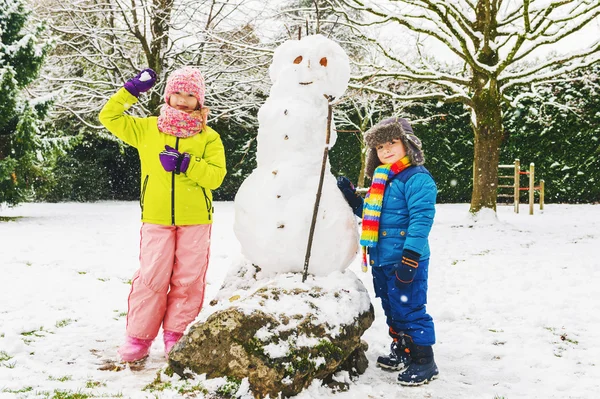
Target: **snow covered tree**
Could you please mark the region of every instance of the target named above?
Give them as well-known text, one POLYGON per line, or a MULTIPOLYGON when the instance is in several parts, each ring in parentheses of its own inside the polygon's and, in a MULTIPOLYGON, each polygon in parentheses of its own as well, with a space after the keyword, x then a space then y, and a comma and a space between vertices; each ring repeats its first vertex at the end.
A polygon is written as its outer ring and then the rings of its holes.
POLYGON ((277 8, 278 13, 277 17, 278 23, 285 25, 285 30, 281 29, 279 32, 280 38, 297 38, 312 34, 320 34, 330 37, 334 37, 339 41, 340 37, 351 32, 342 25, 337 24, 341 16, 335 14, 333 9, 329 3, 325 0, 289 0, 280 2, 277 8))
POLYGON ((504 130, 503 110, 515 106, 510 94, 525 92, 533 84, 551 80, 600 61, 600 41, 596 39, 585 48, 566 54, 553 53, 540 60, 543 51, 555 49, 569 37, 590 27, 600 14, 600 3, 596 0, 518 0, 510 2, 499 0, 404 0, 390 1, 330 0, 336 11, 345 16, 345 23, 355 28, 355 34, 372 41, 378 48, 383 60, 363 73, 362 80, 375 91, 398 99, 415 100, 437 100, 444 103, 460 103, 470 110, 474 140, 473 185, 470 211, 477 212, 483 208, 496 209, 497 187, 497 171, 500 149, 508 133, 504 130), (427 83, 430 89, 422 93, 405 95, 387 90, 371 82, 385 77, 427 83), (350 16, 349 11, 360 11, 369 16, 362 22, 350 16), (447 53, 456 64, 439 57, 440 53, 447 53), (409 37, 416 39, 410 43, 409 37))
MULTIPOLYGON (((159 82, 148 95, 140 96, 140 102, 130 111, 139 116, 156 114, 163 101, 162 93, 166 79, 171 71, 183 65, 196 65, 203 71, 207 85, 206 105, 211 109, 209 124, 225 130, 218 130, 232 147, 227 147, 229 173, 222 189, 216 193, 218 197, 229 186, 228 200, 232 198, 237 185, 229 181, 245 177, 237 165, 252 158, 245 155, 255 135, 247 135, 256 124, 256 113, 267 92, 266 70, 272 50, 260 46, 252 19, 260 11, 244 8, 245 0, 187 0, 175 1, 159 0, 107 1, 79 0, 66 2, 58 0, 34 1, 36 17, 47 22, 49 32, 56 41, 55 50, 50 53, 42 73, 44 80, 34 88, 39 95, 54 94, 55 104, 51 116, 66 134, 83 136, 79 146, 93 146, 101 150, 120 142, 101 128, 96 116, 109 97, 140 69, 149 66, 159 73, 159 82), (90 133, 101 137, 102 141, 92 139, 90 133), (235 42, 242 45, 233 47, 230 43, 235 42)), ((115 180, 111 180, 111 192, 103 194, 101 198, 114 197, 115 180)), ((101 176, 115 176, 119 170, 98 171, 101 176)), ((135 172, 138 160, 134 159, 126 167, 135 172)), ((131 159, 128 149, 122 147, 120 153, 131 159)), ((118 160, 105 167, 114 168, 123 163, 118 160)), ((84 150, 73 152, 74 156, 86 154, 84 150)), ((71 181, 74 187, 81 186, 77 181, 71 181)), ((77 161, 84 163, 90 161, 84 158, 77 161)), ((68 182, 60 182, 65 188, 68 182)))
POLYGON ((163 101, 162 92, 167 77, 172 70, 186 64, 201 67, 207 84, 207 105, 212 109, 211 118, 223 116, 248 119, 247 107, 254 98, 254 91, 249 88, 258 81, 253 72, 257 67, 262 71, 266 68, 264 59, 253 50, 253 30, 239 14, 244 14, 243 6, 245 0, 229 0, 225 1, 207 0, 196 1, 188 0, 134 0, 130 1, 114 0, 79 0, 67 2, 56 0, 35 3, 37 17, 48 22, 49 31, 57 41, 56 50, 49 54, 47 64, 42 73, 51 84, 37 87, 42 93, 59 91, 62 95, 57 99, 55 115, 60 118, 74 115, 92 128, 101 129, 96 119, 99 111, 110 95, 128 79, 145 67, 153 68, 159 76, 159 82, 148 95, 140 97, 140 104, 136 108, 140 114, 156 114, 163 101), (243 37, 246 48, 242 51, 235 51, 224 41, 243 37))
POLYGON ((26 98, 24 90, 37 76, 43 61, 47 46, 40 41, 41 25, 33 26, 30 22, 30 14, 21 0, 0 0, 0 166, 0 204, 5 203, 14 205, 27 199, 31 193, 33 179, 42 173, 42 167, 38 158, 38 152, 42 146, 38 132, 40 122, 46 111, 46 107, 40 103, 37 107, 26 98))
MULTIPOLYGON (((151 67, 160 75, 164 76, 165 58, 170 44, 168 32, 170 27, 173 0, 135 0, 128 2, 117 0, 100 1, 92 0, 78 0, 66 2, 58 0, 48 0, 34 3, 35 17, 48 25, 47 35, 57 42, 42 71, 44 82, 35 89, 42 94, 57 93, 53 115, 58 118, 75 116, 90 127, 98 129, 97 114, 108 97, 128 79, 144 67, 151 67)), ((155 91, 144 97, 142 111, 154 113, 161 102, 160 93, 155 91)))

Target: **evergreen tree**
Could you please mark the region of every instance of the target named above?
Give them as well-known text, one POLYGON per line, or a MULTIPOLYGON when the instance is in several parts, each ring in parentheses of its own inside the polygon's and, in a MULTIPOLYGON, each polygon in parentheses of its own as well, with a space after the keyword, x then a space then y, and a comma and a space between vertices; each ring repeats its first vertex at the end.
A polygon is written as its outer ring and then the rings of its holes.
MULTIPOLYGON (((519 158, 523 169, 528 168, 531 162, 535 163, 535 183, 538 184, 540 179, 545 179, 545 198, 547 202, 586 203, 599 203, 600 196, 600 63, 583 70, 575 72, 550 84, 537 85, 531 88, 531 94, 521 96, 516 108, 506 114, 506 125, 511 133, 501 155, 502 163, 512 163, 515 158, 519 158)), ((526 191, 522 199, 526 200, 526 191)))
POLYGON ((32 193, 33 179, 44 174, 38 154, 41 147, 39 132, 40 122, 47 110, 46 104, 33 105, 23 95, 23 89, 36 78, 44 58, 47 46, 39 41, 42 26, 30 29, 29 16, 30 12, 26 10, 21 0, 0 0, 0 204, 15 205, 28 199, 32 193))

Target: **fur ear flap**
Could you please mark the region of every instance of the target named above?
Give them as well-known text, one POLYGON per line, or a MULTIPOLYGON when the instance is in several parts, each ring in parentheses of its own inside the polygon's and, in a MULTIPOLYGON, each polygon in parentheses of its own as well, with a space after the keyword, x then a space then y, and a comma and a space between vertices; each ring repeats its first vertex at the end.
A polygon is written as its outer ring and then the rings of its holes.
POLYGON ((370 179, 372 179, 375 170, 381 163, 378 157, 377 152, 375 148, 369 148, 367 151, 365 163, 365 175, 370 179))
POLYGON ((406 137, 407 142, 408 142, 420 150, 422 147, 422 143, 418 137, 413 134, 407 134, 406 137))
POLYGON ((421 165, 425 163, 424 155, 422 149, 422 142, 415 134, 409 134, 401 138, 405 146, 407 154, 408 155, 412 165, 421 165))

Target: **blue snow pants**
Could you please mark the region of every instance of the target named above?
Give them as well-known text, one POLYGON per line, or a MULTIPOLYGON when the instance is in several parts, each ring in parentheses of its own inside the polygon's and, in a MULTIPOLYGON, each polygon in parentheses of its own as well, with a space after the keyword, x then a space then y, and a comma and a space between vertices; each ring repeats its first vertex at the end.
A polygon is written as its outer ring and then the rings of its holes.
POLYGON ((432 346, 435 342, 434 324, 432 317, 426 313, 428 268, 429 259, 419 261, 417 273, 412 283, 404 284, 400 287, 396 286, 395 265, 372 267, 375 295, 381 299, 388 326, 397 333, 409 335, 415 344, 423 346, 432 346))

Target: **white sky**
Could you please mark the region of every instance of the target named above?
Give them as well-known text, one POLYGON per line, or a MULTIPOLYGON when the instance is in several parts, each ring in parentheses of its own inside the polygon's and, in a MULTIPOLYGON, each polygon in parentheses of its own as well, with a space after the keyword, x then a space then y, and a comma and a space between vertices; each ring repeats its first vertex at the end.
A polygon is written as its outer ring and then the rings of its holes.
MULTIPOLYGON (((554 52, 558 54, 566 54, 590 47, 593 43, 597 42, 600 35, 600 17, 597 20, 592 22, 582 30, 574 33, 554 44, 538 48, 531 55, 528 59, 543 58, 554 52)), ((448 48, 433 38, 426 38, 423 42, 428 54, 435 54, 436 58, 447 61, 451 61, 456 59, 456 55, 450 52, 448 48)))
MULTIPOLYGON (((426 386, 414 388, 398 386, 395 374, 376 369, 374 360, 388 349, 389 342, 379 300, 374 298, 370 274, 362 274, 358 257, 349 268, 367 287, 376 312, 376 321, 363 337, 369 343, 367 373, 351 384, 350 391, 334 394, 316 384, 303 391, 297 398, 377 399, 402 398, 464 399, 503 398, 595 398, 600 390, 600 315, 598 311, 600 278, 600 205, 567 205, 547 204, 544 212, 529 216, 526 205, 518 215, 509 207, 499 207, 497 222, 484 213, 479 223, 474 223, 468 213, 468 204, 439 204, 432 232, 428 311, 434 317, 438 341, 434 348, 441 377, 426 386)), ((100 202, 96 203, 30 204, 0 211, 0 216, 23 216, 20 220, 0 223, 0 398, 45 398, 45 393, 59 389, 106 397, 122 394, 126 398, 182 398, 173 387, 161 392, 142 391, 165 365, 162 342, 156 341, 144 371, 98 371, 103 359, 114 359, 124 333, 129 280, 137 267, 139 243, 139 205, 135 202, 100 202), (7 393, 29 387, 33 390, 19 394, 7 393), (65 327, 58 327, 63 320, 70 320, 65 327), (33 330, 36 335, 22 335, 33 330)), ((211 261, 208 273, 207 303, 216 295, 227 271, 241 263, 240 246, 233 233, 233 203, 219 201, 215 206, 211 261)), ((213 391, 223 380, 195 379, 213 391)), ((185 383, 162 376, 176 387, 185 383)), ((200 317, 205 317, 212 307, 206 306, 200 317)))

